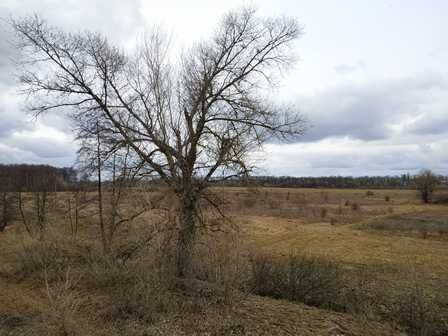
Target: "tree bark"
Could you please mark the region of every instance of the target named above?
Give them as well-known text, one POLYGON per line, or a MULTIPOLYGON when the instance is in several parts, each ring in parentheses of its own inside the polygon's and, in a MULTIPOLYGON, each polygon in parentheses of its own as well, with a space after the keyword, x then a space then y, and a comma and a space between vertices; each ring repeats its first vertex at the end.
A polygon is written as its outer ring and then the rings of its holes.
POLYGON ((107 255, 109 252, 109 248, 108 244, 104 225, 103 206, 102 180, 102 175, 101 149, 101 142, 99 126, 98 120, 96 123, 96 133, 97 139, 96 147, 97 145, 96 151, 97 150, 96 154, 97 166, 97 182, 98 204, 99 222, 100 226, 101 238, 103 250, 103 254, 107 255))
POLYGON ((177 276, 183 278, 189 278, 192 274, 192 265, 193 249, 196 231, 195 223, 196 211, 196 205, 192 195, 185 195, 182 201, 182 205, 180 213, 180 218, 178 240, 177 244, 176 267, 177 276))

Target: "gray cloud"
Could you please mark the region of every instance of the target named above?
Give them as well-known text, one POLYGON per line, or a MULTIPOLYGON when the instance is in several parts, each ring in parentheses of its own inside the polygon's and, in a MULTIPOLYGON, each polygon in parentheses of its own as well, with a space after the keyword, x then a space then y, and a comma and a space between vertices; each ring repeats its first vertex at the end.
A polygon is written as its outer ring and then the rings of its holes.
POLYGON ((29 152, 34 154, 38 157, 44 159, 52 159, 69 156, 68 157, 72 156, 75 151, 73 145, 64 141, 55 141, 54 139, 42 138, 22 138, 20 139, 14 139, 13 145, 15 149, 22 151, 29 152))
POLYGON ((442 77, 429 75, 423 75, 416 77, 397 80, 387 80, 366 84, 347 83, 318 93, 310 97, 303 97, 299 99, 299 104, 312 126, 303 139, 305 141, 314 141, 330 137, 349 137, 354 139, 369 140, 387 139, 400 133, 404 135, 408 133, 429 134, 448 132, 448 97, 446 93, 448 89, 448 80, 442 77))
MULTIPOLYGON (((14 35, 7 23, 7 19, 37 14, 48 20, 49 24, 61 27, 70 31, 92 30, 100 32, 119 45, 124 46, 132 42, 138 32, 144 25, 144 20, 140 10, 140 1, 102 0, 92 2, 87 0, 60 2, 62 1, 46 0, 41 1, 27 0, 18 1, 6 0, 0 4, 0 148, 0 162, 16 163, 20 162, 39 163, 48 163, 58 165, 72 165, 75 159, 76 148, 70 139, 53 137, 48 137, 34 124, 32 116, 25 112, 24 96, 19 96, 15 78, 16 68, 15 61, 20 57, 20 52, 15 46, 14 35)), ((47 128, 67 134, 71 134, 71 125, 65 113, 52 113, 39 118, 39 122, 47 128)))
POLYGON ((140 10, 140 0, 129 0, 125 1, 119 0, 86 0, 68 1, 46 0, 37 1, 31 0, 23 0, 19 1, 11 0, 6 0, 2 7, 0 4, 0 11, 3 17, 8 16, 17 17, 38 14, 48 20, 50 24, 76 31, 91 30, 101 32, 113 40, 123 42, 135 35, 137 29, 144 23, 140 10))
POLYGON ((262 162, 263 172, 278 175, 301 175, 312 176, 339 175, 344 176, 351 175, 355 176, 370 175, 399 175, 405 173, 416 173, 423 168, 430 168, 439 173, 445 174, 448 170, 448 159, 446 155, 448 148, 448 141, 435 137, 429 138, 422 136, 408 138, 402 143, 396 140, 383 140, 367 141, 340 139, 329 139, 306 144, 274 145, 267 146, 266 155, 269 159, 262 162), (422 147, 416 143, 427 141, 426 146, 422 147))
MULTIPOLYGON (((394 59, 410 55, 404 48, 402 54, 392 55, 390 50, 379 50, 360 52, 346 61, 346 48, 340 48, 340 43, 356 44, 357 49, 382 47, 374 42, 365 45, 355 36, 347 36, 353 29, 331 36, 336 26, 319 21, 322 12, 317 4, 315 13, 308 11, 311 17, 304 44, 310 41, 304 55, 304 61, 299 64, 304 70, 310 69, 305 80, 318 77, 320 91, 298 98, 298 104, 313 126, 298 144, 287 145, 271 144, 264 166, 266 174, 289 175, 332 175, 397 174, 408 171, 414 172, 423 167, 429 167, 444 173, 448 173, 448 144, 446 140, 448 133, 448 79, 442 70, 430 66, 431 71, 425 72, 426 67, 422 64, 420 76, 408 77, 410 67, 418 69, 412 61, 401 67, 412 56, 395 63, 394 59), (332 74, 326 78, 320 78, 326 68, 332 74), (332 77, 336 78, 331 87, 326 86, 332 77), (327 42, 336 37, 332 50, 332 43, 327 42)), ((48 163, 58 165, 70 165, 74 162, 76 147, 68 137, 46 137, 24 112, 20 102, 24 98, 16 96, 14 78, 14 63, 20 52, 13 47, 13 34, 0 20, 0 162, 15 162, 48 163)), ((118 44, 125 47, 132 45, 137 34, 142 31, 146 24, 141 8, 143 2, 139 0, 86 0, 70 1, 42 0, 2 0, 0 6, 0 18, 15 17, 37 13, 53 24, 71 31, 91 30, 101 32, 118 44)), ((67 118, 62 114, 49 114, 38 121, 50 129, 70 135, 71 128, 67 118)), ((177 11, 164 4, 171 19, 188 23, 184 10, 177 11)), ((390 40, 388 45, 395 48, 394 40, 390 40)), ((374 37, 378 30, 374 29, 369 36, 374 37)), ((419 45, 414 45, 411 50, 418 50, 419 45)), ((290 2, 287 6, 294 7, 296 3, 290 2)), ((273 8, 282 7, 272 2, 273 8)), ((292 9, 288 8, 284 13, 290 13, 292 9)), ((199 24, 191 22, 192 27, 199 24)))

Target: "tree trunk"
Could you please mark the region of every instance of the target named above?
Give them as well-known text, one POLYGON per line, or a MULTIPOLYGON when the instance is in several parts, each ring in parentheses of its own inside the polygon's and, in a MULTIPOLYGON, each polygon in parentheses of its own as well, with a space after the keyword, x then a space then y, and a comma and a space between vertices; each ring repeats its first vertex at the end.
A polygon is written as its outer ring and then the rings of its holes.
POLYGON ((6 192, 3 192, 2 195, 2 212, 0 224, 0 232, 3 232, 7 225, 8 217, 8 206, 7 201, 6 192))
POLYGON ((424 203, 428 203, 429 201, 429 192, 425 190, 422 193, 422 198, 424 203))
POLYGON ((101 238, 103 250, 103 254, 109 254, 109 248, 108 244, 104 225, 103 206, 102 180, 102 171, 101 152, 101 148, 100 135, 99 124, 97 120, 96 125, 97 144, 96 142, 97 150, 96 154, 97 166, 97 183, 98 203, 98 207, 99 219, 101 238))
POLYGON ((193 248, 196 230, 195 225, 195 221, 196 209, 194 199, 191 195, 186 195, 182 201, 182 206, 180 216, 179 230, 177 246, 176 265, 177 276, 183 278, 187 278, 191 276, 192 270, 192 266, 193 248))

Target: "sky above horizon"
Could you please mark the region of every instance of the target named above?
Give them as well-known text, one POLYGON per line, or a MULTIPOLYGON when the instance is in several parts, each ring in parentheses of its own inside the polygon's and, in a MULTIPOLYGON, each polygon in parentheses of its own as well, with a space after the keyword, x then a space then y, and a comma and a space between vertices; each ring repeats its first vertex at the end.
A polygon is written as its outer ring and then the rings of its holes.
MULTIPOLYGON (((295 103, 308 121, 309 129, 296 143, 266 145, 259 161, 259 174, 268 175, 312 176, 335 175, 399 175, 408 172, 412 174, 423 168, 429 168, 440 174, 448 174, 448 44, 444 33, 448 30, 448 1, 386 0, 262 0, 256 1, 230 0, 223 2, 208 1, 90 0, 69 0, 65 1, 45 0, 1 0, 0 5, 0 19, 4 19, 37 13, 52 24, 70 31, 90 30, 101 32, 122 48, 131 50, 138 37, 157 26, 161 26, 170 34, 174 52, 210 35, 224 13, 244 5, 256 6, 261 16, 286 15, 295 17, 304 28, 304 33, 294 46, 298 61, 294 68, 286 74, 275 93, 276 99, 295 103)), ((13 62, 21 55, 14 47, 13 35, 4 21, 0 24, 0 163, 42 163, 69 167, 75 162, 77 149, 70 123, 62 114, 54 113, 36 120, 25 112, 25 97, 19 95, 14 75, 17 71, 13 62)))

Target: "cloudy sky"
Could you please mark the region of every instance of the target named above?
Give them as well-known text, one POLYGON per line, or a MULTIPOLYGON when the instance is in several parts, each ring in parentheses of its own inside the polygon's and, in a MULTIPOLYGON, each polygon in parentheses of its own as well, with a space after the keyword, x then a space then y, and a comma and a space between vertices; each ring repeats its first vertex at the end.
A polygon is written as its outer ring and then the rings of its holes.
MULTIPOLYGON (((397 175, 427 167, 443 174, 448 174, 448 46, 446 35, 448 28, 448 2, 443 0, 264 0, 250 2, 239 0, 213 1, 199 0, 181 1, 123 0, 0 0, 0 19, 38 13, 51 23, 69 30, 90 30, 99 31, 124 48, 132 48, 138 36, 155 26, 162 25, 172 36, 174 45, 179 49, 210 34, 221 15, 230 9, 249 4, 257 7, 261 15, 293 15, 304 27, 304 36, 295 44, 299 62, 286 76, 276 94, 279 100, 289 100, 297 104, 309 122, 310 128, 299 142, 291 144, 272 144, 266 146, 260 172, 275 175, 397 175)), ((14 77, 15 70, 13 60, 19 58, 19 51, 14 49, 12 35, 3 21, 0 25, 0 163, 45 163, 61 166, 72 166, 76 156, 76 145, 72 139, 70 125, 64 117, 56 114, 35 120, 24 112, 24 97, 18 95, 14 77)))

